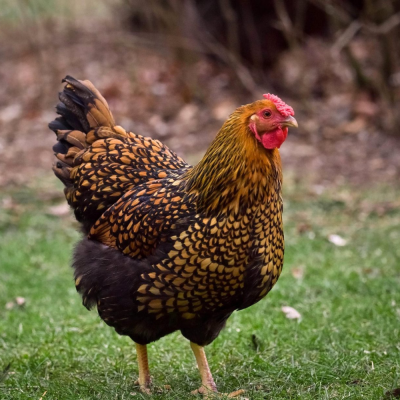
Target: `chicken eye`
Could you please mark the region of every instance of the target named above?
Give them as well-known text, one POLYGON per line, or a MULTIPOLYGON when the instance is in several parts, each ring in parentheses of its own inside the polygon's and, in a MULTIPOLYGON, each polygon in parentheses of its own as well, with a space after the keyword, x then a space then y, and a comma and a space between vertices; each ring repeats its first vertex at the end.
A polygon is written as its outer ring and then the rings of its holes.
POLYGON ((270 110, 267 110, 263 112, 263 116, 267 118, 269 118, 272 114, 270 110))

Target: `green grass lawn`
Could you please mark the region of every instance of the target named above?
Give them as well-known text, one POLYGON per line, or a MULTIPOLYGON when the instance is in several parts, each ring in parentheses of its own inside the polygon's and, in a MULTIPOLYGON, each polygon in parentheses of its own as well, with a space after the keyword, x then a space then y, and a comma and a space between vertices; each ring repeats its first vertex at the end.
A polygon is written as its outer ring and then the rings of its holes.
MULTIPOLYGON (((306 185, 295 184, 289 180, 285 184, 285 220, 286 250, 284 271, 279 281, 267 298, 251 308, 234 314, 221 334, 206 350, 214 377, 221 393, 246 388, 246 398, 254 399, 386 399, 385 393, 400 386, 400 230, 399 189, 383 188, 359 192, 345 187, 315 195, 306 185), (287 319, 281 309, 285 304, 293 307, 303 315, 300 321, 287 319), (348 241, 346 246, 338 247, 326 240, 330 234, 338 234, 348 241)), ((38 189, 27 188, 1 193, 0 201, 0 399, 144 399, 149 397, 140 393, 134 383, 138 373, 134 345, 128 338, 119 336, 99 319, 96 312, 87 312, 74 288, 70 266, 71 250, 79 235, 70 215, 60 217, 49 214, 49 207, 61 201, 52 177, 40 182, 38 189), (25 297, 25 306, 5 307, 18 296, 25 297)), ((189 393, 200 386, 200 379, 189 344, 180 334, 173 334, 149 346, 150 367, 155 385, 153 399, 185 399, 196 398, 189 393), (171 391, 163 389, 166 384, 171 385, 171 391)))

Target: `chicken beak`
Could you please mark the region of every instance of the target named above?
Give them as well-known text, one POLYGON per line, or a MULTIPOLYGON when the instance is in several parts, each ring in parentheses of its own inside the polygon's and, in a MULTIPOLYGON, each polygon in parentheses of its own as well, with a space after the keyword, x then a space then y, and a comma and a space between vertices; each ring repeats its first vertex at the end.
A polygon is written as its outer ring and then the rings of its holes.
POLYGON ((296 120, 293 116, 288 116, 286 119, 281 122, 281 125, 287 127, 294 127, 298 128, 298 124, 296 120))

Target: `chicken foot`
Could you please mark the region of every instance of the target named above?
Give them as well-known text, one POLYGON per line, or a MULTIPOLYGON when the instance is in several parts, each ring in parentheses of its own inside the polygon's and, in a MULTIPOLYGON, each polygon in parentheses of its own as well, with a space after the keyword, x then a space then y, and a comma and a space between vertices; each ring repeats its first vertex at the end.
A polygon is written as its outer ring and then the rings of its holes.
MULTIPOLYGON (((191 343, 191 347, 196 359, 202 381, 202 385, 199 389, 192 391, 192 394, 203 394, 207 398, 214 393, 218 395, 217 388, 212 376, 205 353, 204 347, 198 345, 192 342, 191 343)), ((238 390, 227 395, 228 398, 233 398, 238 396, 244 393, 244 390, 238 390)))

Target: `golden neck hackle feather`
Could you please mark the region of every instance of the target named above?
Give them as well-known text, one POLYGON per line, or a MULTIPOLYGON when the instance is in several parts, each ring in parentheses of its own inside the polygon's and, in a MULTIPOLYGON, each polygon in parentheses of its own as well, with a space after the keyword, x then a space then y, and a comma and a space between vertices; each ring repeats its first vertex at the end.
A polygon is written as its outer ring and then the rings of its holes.
POLYGON ((265 202, 272 191, 280 191, 282 176, 280 157, 278 149, 269 150, 264 148, 256 139, 248 127, 250 117, 259 104, 257 102, 250 105, 240 107, 232 114, 222 127, 203 158, 197 166, 187 172, 186 178, 187 182, 186 189, 188 193, 196 196, 198 210, 207 213, 221 212, 236 213, 243 209, 265 202))

